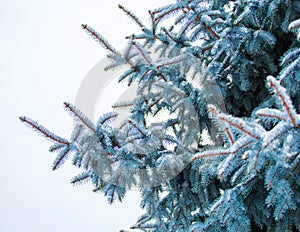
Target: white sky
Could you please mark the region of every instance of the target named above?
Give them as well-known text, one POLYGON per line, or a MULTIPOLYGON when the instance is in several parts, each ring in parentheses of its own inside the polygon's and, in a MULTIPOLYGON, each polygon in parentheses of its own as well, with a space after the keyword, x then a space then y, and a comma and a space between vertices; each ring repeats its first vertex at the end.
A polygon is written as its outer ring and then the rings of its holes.
POLYGON ((21 124, 17 118, 21 115, 28 115, 61 136, 68 138, 72 129, 72 121, 61 105, 65 101, 73 102, 81 82, 90 69, 106 55, 103 49, 88 37, 80 27, 82 23, 86 23, 98 30, 118 49, 122 49, 125 44, 124 37, 138 30, 137 26, 128 19, 117 7, 119 2, 137 14, 146 24, 147 18, 147 10, 171 1, 147 0, 142 1, 134 0, 120 1, 72 0, 0 0, 0 68, 1 88, 0 95, 2 112, 1 116, 1 139, 0 172, 1 176, 0 203, 0 232, 65 232, 98 231, 111 232, 129 228, 136 220, 142 211, 139 207, 139 192, 129 193, 122 204, 118 203, 109 206, 102 195, 92 193, 90 184, 73 188, 69 180, 80 171, 66 164, 60 171, 52 172, 51 167, 54 156, 48 152, 48 147, 52 144, 21 124))

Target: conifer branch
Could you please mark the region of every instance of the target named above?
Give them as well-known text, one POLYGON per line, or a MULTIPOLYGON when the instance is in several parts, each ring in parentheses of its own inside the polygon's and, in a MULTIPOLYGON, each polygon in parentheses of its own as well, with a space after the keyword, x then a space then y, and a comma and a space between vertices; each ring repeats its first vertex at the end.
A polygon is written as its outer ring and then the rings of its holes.
POLYGON ((134 103, 130 102, 124 102, 120 103, 116 103, 112 105, 112 108, 126 108, 134 106, 134 103))
POLYGON ((141 83, 145 77, 146 77, 148 73, 152 71, 152 70, 149 69, 145 71, 139 80, 139 83, 141 83))
POLYGON ((139 19, 131 12, 123 6, 120 4, 117 6, 127 15, 138 25, 143 29, 144 27, 145 29, 145 27, 139 19))
POLYGON ((149 10, 148 12, 150 16, 151 22, 151 29, 152 35, 156 38, 157 38, 156 35, 156 24, 157 24, 154 19, 154 14, 149 10))
POLYGON ((135 41, 132 41, 132 45, 135 46, 142 56, 143 58, 146 62, 146 63, 151 64, 151 59, 147 53, 147 51, 143 48, 140 46, 140 44, 135 41))
POLYGON ((285 121, 284 115, 279 111, 274 109, 261 109, 256 112, 257 117, 258 116, 263 117, 273 118, 281 121, 285 121))
POLYGON ((181 32, 179 36, 179 39, 180 37, 181 39, 184 34, 193 23, 193 21, 190 21, 188 24, 188 26, 187 24, 181 32))
POLYGON ((80 174, 79 175, 72 178, 71 183, 75 185, 76 184, 81 184, 88 181, 91 176, 92 175, 88 172, 84 172, 80 174))
POLYGON ((198 159, 210 157, 220 156, 227 155, 231 154, 231 151, 230 150, 226 150, 218 149, 219 150, 215 150, 203 152, 199 154, 194 156, 192 159, 192 161, 194 161, 198 159))
POLYGON ((278 95, 282 103, 282 104, 286 111, 294 127, 297 127, 297 124, 295 118, 296 113, 292 105, 290 98, 287 96, 285 91, 283 87, 281 87, 274 77, 270 76, 267 77, 270 87, 272 87, 277 95, 278 95))
POLYGON ((279 138, 283 136, 284 134, 288 133, 288 132, 290 128, 286 126, 286 124, 282 122, 280 122, 270 131, 268 131, 264 137, 263 143, 263 147, 266 148, 275 141, 279 138))
MULTIPOLYGON (((159 21, 164 17, 170 14, 180 10, 182 8, 180 7, 176 7, 174 8, 169 10, 164 12, 164 13, 161 14, 156 17, 154 17, 154 21, 159 21)), ((162 11, 152 11, 152 15, 153 13, 154 15, 159 13, 162 11)))
POLYGON ((207 45, 201 48, 203 49, 201 51, 203 55, 206 51, 207 51, 212 49, 214 45, 214 43, 212 44, 207 45))
POLYGON ((234 144, 234 141, 233 136, 230 132, 228 128, 224 126, 225 127, 223 127, 226 134, 231 144, 234 144))
POLYGON ((60 143, 60 144, 69 145, 69 142, 65 139, 58 136, 54 134, 44 127, 39 124, 35 121, 27 117, 23 116, 19 117, 20 120, 27 125, 42 135, 46 138, 52 140, 52 141, 60 143))
POLYGON ((203 22, 202 23, 202 24, 206 30, 208 30, 215 38, 219 40, 220 38, 220 36, 214 31, 213 30, 213 29, 203 22))
POLYGON ((118 118, 118 114, 115 112, 112 112, 104 114, 102 117, 100 117, 97 123, 98 124, 104 124, 106 122, 116 118, 117 116, 118 118))
POLYGON ((175 43, 177 43, 177 40, 164 28, 163 27, 163 32, 175 43))
POLYGON ((253 170, 255 170, 256 172, 257 168, 257 163, 259 156, 261 152, 261 149, 259 149, 256 154, 256 155, 254 159, 254 163, 253 170))
POLYGON ((242 137, 242 138, 237 141, 233 146, 228 149, 220 149, 205 151, 197 155, 197 153, 192 159, 192 161, 194 161, 200 158, 212 157, 217 156, 221 156, 226 155, 235 154, 241 150, 247 147, 254 142, 253 140, 245 138, 242 137))
POLYGON ((294 162, 296 164, 293 164, 291 169, 288 175, 287 174, 287 179, 288 181, 291 177, 300 166, 300 153, 296 155, 298 156, 297 157, 294 162))
POLYGON ((67 110, 76 118, 78 119, 86 126, 91 130, 94 132, 95 132, 95 127, 93 123, 80 111, 74 106, 72 104, 68 103, 65 102, 64 105, 67 110))
POLYGON ((289 24, 288 29, 288 30, 292 30, 296 28, 299 28, 300 26, 300 19, 298 19, 294 21, 289 24))
POLYGON ((164 60, 156 64, 156 68, 158 68, 158 69, 165 66, 170 66, 176 64, 178 64, 187 60, 188 59, 187 55, 182 55, 169 59, 164 60))
POLYGON ((246 127, 244 123, 242 123, 238 124, 233 121, 232 121, 224 116, 220 116, 219 119, 223 121, 236 128, 242 132, 243 132, 252 137, 256 139, 260 139, 260 136, 254 134, 249 131, 247 127, 246 127))
POLYGON ((158 104, 157 103, 163 99, 162 97, 158 98, 154 101, 152 101, 154 102, 149 105, 149 109, 150 109, 154 106, 158 104))
POLYGON ((51 152, 56 152, 64 148, 66 144, 56 143, 50 147, 49 150, 51 152))
POLYGON ((67 158, 68 160, 68 157, 71 151, 71 148, 69 147, 67 147, 59 153, 55 159, 53 163, 53 171, 56 170, 61 167, 64 163, 67 158))
POLYGON ((79 137, 82 132, 83 128, 83 127, 81 124, 79 125, 77 130, 74 129, 75 134, 73 135, 72 136, 72 141, 76 142, 77 141, 79 137))
POLYGON ((268 184, 269 189, 273 188, 273 181, 275 176, 276 176, 278 172, 278 168, 277 166, 268 184))
MULTIPOLYGON (((213 105, 209 105, 209 112, 211 112, 213 114, 217 115, 217 119, 230 125, 245 133, 251 137, 255 138, 256 139, 260 139, 260 136, 256 135, 252 133, 250 128, 241 120, 228 115, 226 115, 222 113, 218 114, 216 111, 216 109, 213 105)), ((228 136, 231 137, 231 135, 228 136)))
POLYGON ((284 0, 278 0, 275 4, 261 0, 258 7, 251 1, 240 1, 178 0, 174 3, 149 12, 151 24, 149 29, 131 12, 119 4, 120 9, 142 29, 141 34, 128 36, 128 48, 121 54, 101 35, 87 25, 82 25, 84 31, 109 52, 108 58, 113 62, 107 67, 113 69, 122 65, 129 66, 119 78, 119 82, 127 78, 129 85, 134 81, 138 86, 137 97, 130 102, 118 103, 112 107, 130 107, 130 116, 116 129, 110 123, 117 115, 113 113, 102 115, 95 125, 73 105, 65 102, 65 107, 77 123, 71 135, 70 142, 53 134, 32 120, 22 117, 21 121, 55 143, 49 149, 58 153, 53 164, 53 169, 58 169, 74 151, 72 164, 87 171, 71 179, 73 184, 91 182, 96 192, 102 191, 111 204, 117 199, 122 200, 127 190, 137 183, 142 195, 141 206, 146 212, 133 227, 146 232, 159 230, 166 231, 250 231, 258 229, 267 230, 290 231, 299 229, 299 182, 300 157, 299 152, 299 129, 300 123, 299 106, 299 37, 300 19, 295 20, 299 10, 297 4, 284 4, 284 0), (279 73, 278 78, 268 77, 266 81, 279 102, 279 109, 275 109, 274 97, 269 97, 264 84, 266 73, 279 73), (165 110, 171 115, 161 122, 152 122, 149 117, 165 110), (222 90, 220 94, 205 89, 213 82, 222 90), (217 106, 222 107, 226 113, 209 104, 207 97, 213 96, 217 106), (224 141, 219 141, 219 134, 213 126, 212 122, 216 123, 222 133, 224 141), (211 137, 207 145, 203 136, 207 131, 211 137), (190 82, 197 75, 197 84, 190 82), (169 17, 175 21, 169 26, 169 17), (298 105, 292 105, 292 99, 298 105), (287 34, 287 30, 295 31, 287 34), (284 81, 284 87, 279 84, 284 81))
POLYGON ((228 139, 231 144, 234 144, 235 140, 234 142, 234 138, 233 136, 229 130, 227 126, 226 128, 226 125, 221 121, 217 119, 219 119, 218 116, 219 115, 216 109, 217 108, 211 105, 209 107, 209 112, 213 114, 211 115, 215 115, 213 116, 221 123, 222 127, 222 128, 224 131, 228 139))
POLYGON ((97 32, 92 28, 85 24, 82 24, 82 27, 86 32, 89 35, 98 43, 105 49, 116 55, 120 55, 116 49, 100 34, 97 32))
POLYGON ((182 15, 181 17, 176 20, 174 24, 177 25, 181 23, 181 20, 182 22, 185 18, 185 15, 182 15))
POLYGON ((135 122, 130 119, 128 121, 129 125, 130 124, 136 129, 137 129, 140 134, 145 138, 146 137, 146 133, 140 128, 139 127, 135 122))

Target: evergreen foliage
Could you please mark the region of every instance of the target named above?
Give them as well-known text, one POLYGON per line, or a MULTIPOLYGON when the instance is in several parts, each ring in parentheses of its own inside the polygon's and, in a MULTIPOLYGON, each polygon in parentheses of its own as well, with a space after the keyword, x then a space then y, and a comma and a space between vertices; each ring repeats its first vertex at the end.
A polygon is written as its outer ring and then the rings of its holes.
POLYGON ((73 164, 84 171, 71 180, 75 184, 91 181, 95 192, 102 192, 110 203, 124 198, 127 191, 135 186, 139 187, 142 197, 141 206, 146 211, 131 228, 146 231, 300 231, 300 42, 300 0, 174 0, 173 4, 149 11, 150 25, 145 24, 126 8, 119 6, 141 29, 141 33, 128 36, 128 45, 123 53, 119 52, 101 35, 87 25, 81 26, 94 40, 107 50, 111 63, 107 69, 123 66, 128 67, 118 80, 138 85, 136 98, 131 101, 115 104, 115 108, 131 108, 131 115, 119 128, 113 127, 112 120, 118 116, 113 112, 101 116, 96 125, 69 102, 64 106, 77 123, 69 140, 59 137, 27 117, 19 117, 23 122, 53 142, 50 151, 58 153, 52 168, 57 170, 71 154, 73 164), (169 112, 170 117, 159 123, 148 124, 147 118, 156 115, 162 111, 169 112), (216 83, 221 92, 221 97, 211 93, 208 85, 216 83), (205 130, 215 144, 203 144, 205 130), (225 106, 220 103, 223 98, 225 106))

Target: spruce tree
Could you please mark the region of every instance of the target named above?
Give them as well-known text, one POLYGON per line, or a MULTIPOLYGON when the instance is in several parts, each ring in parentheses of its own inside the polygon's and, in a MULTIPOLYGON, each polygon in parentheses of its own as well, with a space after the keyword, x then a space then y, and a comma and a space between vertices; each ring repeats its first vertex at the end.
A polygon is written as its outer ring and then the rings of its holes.
POLYGON ((65 103, 64 107, 77 122, 70 139, 60 138, 30 118, 21 116, 20 120, 53 142, 50 151, 58 153, 53 165, 53 170, 58 169, 72 155, 72 163, 83 172, 72 179, 73 184, 91 181, 95 192, 102 192, 110 203, 122 200, 130 189, 138 187, 142 197, 141 206, 146 211, 131 228, 146 231, 300 231, 300 71, 300 0, 174 0, 174 3, 149 11, 150 24, 144 23, 123 6, 119 6, 141 29, 141 33, 127 36, 128 45, 122 53, 116 50, 104 37, 87 25, 81 25, 84 30, 107 51, 111 64, 107 69, 123 66, 128 68, 118 79, 137 86, 136 97, 131 101, 117 103, 114 108, 130 108, 130 116, 118 127, 111 122, 119 115, 114 111, 101 116, 95 125, 78 109, 70 103, 65 103), (164 121, 149 124, 148 120, 161 112, 167 115, 164 121), (207 136, 211 139, 209 143, 204 142, 207 136))

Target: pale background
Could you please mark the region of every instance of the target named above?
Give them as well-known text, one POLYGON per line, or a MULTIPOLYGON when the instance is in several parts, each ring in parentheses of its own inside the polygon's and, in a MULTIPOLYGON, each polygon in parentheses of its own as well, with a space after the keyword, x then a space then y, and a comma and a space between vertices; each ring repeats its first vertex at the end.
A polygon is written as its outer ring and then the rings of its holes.
POLYGON ((73 187, 70 183, 70 178, 79 172, 68 164, 58 171, 52 172, 51 167, 54 156, 48 152, 49 142, 21 124, 17 118, 21 115, 28 115, 61 136, 68 138, 72 129, 72 121, 61 105, 65 101, 73 102, 81 82, 90 69, 105 56, 104 50, 87 36, 81 29, 80 24, 86 23, 92 26, 105 36, 116 48, 121 49, 125 46, 125 36, 138 31, 138 27, 125 16, 117 7, 118 3, 123 4, 147 23, 147 10, 172 1, 146 0, 142 1, 134 0, 120 1, 80 0, 0 0, 0 73, 1 83, 0 88, 1 109, 1 135, 0 173, 1 177, 0 198, 0 232, 62 232, 66 231, 79 232, 86 231, 113 232, 122 229, 128 229, 142 212, 139 206, 139 192, 129 193, 122 204, 118 203, 109 206, 102 195, 93 193, 91 185, 73 187))

